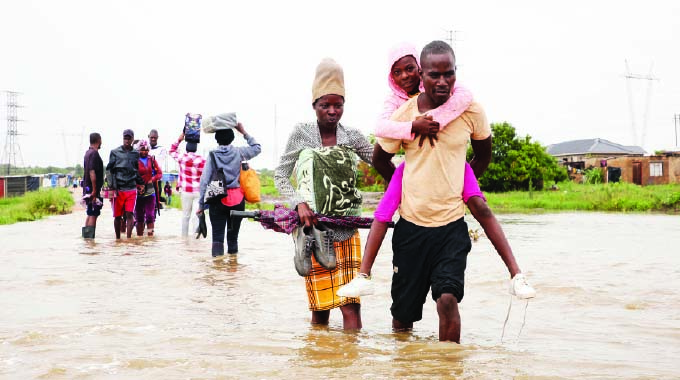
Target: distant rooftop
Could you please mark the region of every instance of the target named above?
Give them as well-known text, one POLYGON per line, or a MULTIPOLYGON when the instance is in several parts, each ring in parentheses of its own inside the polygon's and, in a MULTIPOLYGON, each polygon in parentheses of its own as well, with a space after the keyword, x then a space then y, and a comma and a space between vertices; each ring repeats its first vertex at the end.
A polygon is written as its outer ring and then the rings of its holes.
POLYGON ((638 146, 626 146, 614 143, 604 139, 596 138, 594 139, 574 140, 550 145, 546 148, 547 153, 553 156, 564 156, 588 154, 595 154, 628 155, 643 155, 646 153, 644 149, 638 146))

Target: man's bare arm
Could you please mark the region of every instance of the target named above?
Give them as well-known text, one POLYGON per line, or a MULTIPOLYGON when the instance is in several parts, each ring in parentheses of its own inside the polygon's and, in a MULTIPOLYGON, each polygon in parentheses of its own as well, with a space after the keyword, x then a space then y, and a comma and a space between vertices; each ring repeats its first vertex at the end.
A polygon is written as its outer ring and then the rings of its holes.
POLYGON ((476 177, 480 178, 486 170, 491 161, 492 155, 492 137, 490 136, 483 140, 471 140, 471 144, 474 154, 470 164, 476 177))
POLYGON ((372 159, 372 163, 374 167, 383 178, 386 182, 385 186, 386 188, 395 170, 395 167, 391 160, 394 154, 385 152, 380 145, 376 143, 374 146, 374 149, 372 159))

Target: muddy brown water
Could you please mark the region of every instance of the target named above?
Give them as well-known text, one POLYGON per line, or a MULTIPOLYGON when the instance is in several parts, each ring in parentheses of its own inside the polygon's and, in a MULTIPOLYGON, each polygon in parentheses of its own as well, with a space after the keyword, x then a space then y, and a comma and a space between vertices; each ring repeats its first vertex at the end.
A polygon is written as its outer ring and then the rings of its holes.
MULTIPOLYGON (((503 342, 500 337, 509 302, 506 287, 507 273, 487 238, 475 243, 469 257, 465 298, 461 306, 463 330, 461 345, 437 342, 437 314, 430 298, 425 305, 424 318, 411 333, 392 333, 390 326, 391 247, 389 234, 373 270, 378 293, 362 300, 363 331, 343 333, 339 312, 333 310, 329 327, 310 326, 303 281, 294 271, 292 260, 293 243, 288 235, 263 230, 256 222, 244 222, 237 258, 212 261, 209 241, 179 238, 180 212, 166 209, 157 222, 157 237, 114 241, 110 207, 100 216, 96 242, 84 242, 79 235, 84 216, 82 212, 0 227, 0 379, 141 379, 340 378, 371 379, 404 378, 519 379, 660 379, 680 378, 680 217, 667 215, 580 213, 499 216, 520 263, 539 295, 527 304, 514 300, 503 342), (526 305, 526 322, 520 334, 526 305)), ((471 229, 478 226, 468 217, 471 229)))

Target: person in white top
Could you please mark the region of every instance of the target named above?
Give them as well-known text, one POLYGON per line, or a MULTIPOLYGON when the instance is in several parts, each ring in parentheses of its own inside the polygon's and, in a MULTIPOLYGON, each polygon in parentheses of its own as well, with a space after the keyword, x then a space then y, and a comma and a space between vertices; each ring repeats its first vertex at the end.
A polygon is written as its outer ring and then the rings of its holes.
POLYGON ((149 155, 154 156, 157 162, 162 165, 162 170, 165 172, 167 169, 167 163, 168 151, 166 147, 158 145, 158 141, 159 135, 157 129, 152 129, 149 133, 148 137, 149 141, 150 147, 149 155))

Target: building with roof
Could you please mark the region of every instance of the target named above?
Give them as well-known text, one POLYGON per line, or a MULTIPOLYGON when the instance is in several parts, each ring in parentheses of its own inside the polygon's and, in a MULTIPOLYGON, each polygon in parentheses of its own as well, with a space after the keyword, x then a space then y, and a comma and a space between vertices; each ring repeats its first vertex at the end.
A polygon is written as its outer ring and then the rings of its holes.
POLYGON ((619 181, 645 185, 680 183, 680 153, 672 151, 665 152, 645 157, 646 152, 640 146, 626 146, 603 139, 596 138, 594 139, 574 140, 548 146, 546 152, 557 158, 559 163, 566 167, 572 180, 578 181, 582 180, 582 170, 592 168, 601 168, 605 173, 605 182, 615 182, 619 181))
POLYGON ((614 156, 618 157, 623 156, 644 156, 646 152, 644 149, 638 146, 626 146, 611 142, 605 139, 596 138, 592 139, 574 140, 556 144, 550 145, 546 148, 547 153, 563 161, 572 162, 584 161, 588 158, 605 158, 614 156))

